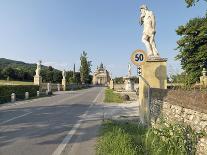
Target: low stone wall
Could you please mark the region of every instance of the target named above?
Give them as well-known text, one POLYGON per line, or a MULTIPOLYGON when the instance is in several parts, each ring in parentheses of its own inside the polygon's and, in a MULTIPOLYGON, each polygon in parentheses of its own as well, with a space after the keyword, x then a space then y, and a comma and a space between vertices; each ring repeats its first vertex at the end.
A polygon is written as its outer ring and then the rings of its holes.
MULTIPOLYGON (((42 83, 40 86, 40 90, 44 92, 47 90, 48 84, 49 83, 42 83)), ((58 91, 58 84, 52 83, 51 84, 51 90, 54 91, 58 91)), ((63 89, 61 83, 60 86, 60 90, 62 90, 63 89)))
MULTIPOLYGON (((191 126, 195 131, 199 132, 203 131, 207 133, 207 114, 203 113, 190 109, 185 108, 180 106, 171 104, 167 102, 164 102, 163 107, 162 113, 164 117, 169 122, 179 122, 184 123, 191 126)), ((199 140, 197 147, 197 154, 202 155, 207 155, 207 137, 204 137, 199 140)))
MULTIPOLYGON (((114 84, 114 90, 117 90, 115 91, 120 90, 124 90, 125 89, 125 85, 123 84, 114 84)), ((136 83, 134 85, 136 91, 138 88, 138 84, 136 83)))
MULTIPOLYGON (((189 101, 188 106, 182 106, 186 104, 177 104, 181 101, 179 100, 177 103, 175 97, 174 100, 169 100, 172 96, 164 98, 163 96, 159 98, 152 95, 152 100, 150 108, 151 119, 154 124, 160 116, 164 117, 167 122, 174 123, 183 123, 187 125, 189 125, 197 132, 203 132, 207 133, 207 113, 202 112, 204 111, 199 110, 193 106, 189 108, 191 104, 189 101)), ((197 155, 207 155, 207 138, 206 136, 200 139, 199 140, 197 146, 197 155)))

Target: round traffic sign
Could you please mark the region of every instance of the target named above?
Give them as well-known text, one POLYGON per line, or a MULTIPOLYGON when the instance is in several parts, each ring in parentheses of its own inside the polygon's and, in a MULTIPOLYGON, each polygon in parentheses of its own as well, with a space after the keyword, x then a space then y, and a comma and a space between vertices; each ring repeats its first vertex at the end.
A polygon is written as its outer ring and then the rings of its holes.
POLYGON ((146 53, 142 50, 136 50, 132 53, 131 58, 131 60, 133 64, 137 66, 142 65, 146 62, 147 58, 147 57, 146 53))

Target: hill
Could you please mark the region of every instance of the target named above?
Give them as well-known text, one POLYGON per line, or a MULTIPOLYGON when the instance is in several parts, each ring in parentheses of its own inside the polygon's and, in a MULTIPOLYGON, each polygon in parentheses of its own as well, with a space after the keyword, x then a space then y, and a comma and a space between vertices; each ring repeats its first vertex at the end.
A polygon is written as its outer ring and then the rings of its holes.
MULTIPOLYGON (((12 60, 3 58, 0 58, 0 79, 4 79, 2 80, 8 79, 12 80, 29 81, 33 81, 33 76, 35 75, 36 65, 37 64, 24 63, 26 62, 12 60)), ((60 82, 62 78, 61 71, 53 68, 50 65, 49 67, 47 66, 42 65, 42 69, 41 76, 43 77, 43 81, 46 82, 60 82)))

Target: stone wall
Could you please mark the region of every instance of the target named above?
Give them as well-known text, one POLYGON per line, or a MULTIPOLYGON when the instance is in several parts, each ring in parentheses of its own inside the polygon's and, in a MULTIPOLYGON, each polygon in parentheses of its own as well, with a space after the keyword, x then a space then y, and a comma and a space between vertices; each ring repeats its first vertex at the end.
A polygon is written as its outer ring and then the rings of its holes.
MULTIPOLYGON (((171 104, 172 103, 164 102, 163 107, 162 113, 164 117, 167 121, 172 122, 179 122, 184 123, 191 126, 195 131, 199 132, 204 131, 207 133, 207 114, 203 113, 190 109, 185 108, 180 106, 171 104)), ((202 155, 207 155, 207 137, 204 137, 199 140, 197 147, 197 154, 202 155)))
MULTIPOLYGON (((187 125, 189 125, 197 132, 203 132, 207 133, 207 113, 202 112, 202 111, 192 107, 193 108, 187 108, 183 106, 176 103, 175 104, 176 100, 166 100, 162 97, 160 98, 152 95, 152 100, 150 108, 151 117, 152 123, 155 123, 160 116, 164 117, 167 121, 167 122, 174 123, 183 123, 187 125)), ((207 155, 207 138, 206 136, 200 139, 199 140, 197 146, 197 155, 207 155)), ((188 107, 190 107, 189 105, 191 104, 190 101, 188 107)))
MULTIPOLYGON (((124 90, 125 89, 125 85, 123 84, 115 84, 114 82, 114 90, 118 91, 119 90, 124 90)), ((138 88, 138 84, 136 82, 134 85, 135 90, 139 89, 138 88)))

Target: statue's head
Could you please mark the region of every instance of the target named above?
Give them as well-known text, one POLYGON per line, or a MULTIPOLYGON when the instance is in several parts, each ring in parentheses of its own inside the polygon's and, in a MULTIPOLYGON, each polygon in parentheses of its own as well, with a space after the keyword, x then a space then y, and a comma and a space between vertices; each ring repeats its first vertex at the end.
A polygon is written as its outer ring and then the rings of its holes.
POLYGON ((141 5, 140 7, 140 11, 143 17, 145 14, 145 13, 148 9, 149 8, 145 5, 141 5))
POLYGON ((141 5, 140 8, 140 10, 145 9, 143 10, 148 10, 148 7, 145 5, 141 5))

